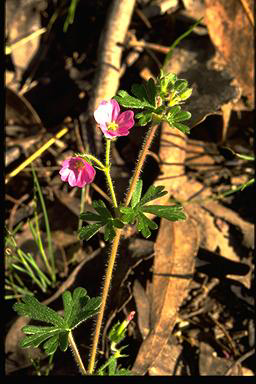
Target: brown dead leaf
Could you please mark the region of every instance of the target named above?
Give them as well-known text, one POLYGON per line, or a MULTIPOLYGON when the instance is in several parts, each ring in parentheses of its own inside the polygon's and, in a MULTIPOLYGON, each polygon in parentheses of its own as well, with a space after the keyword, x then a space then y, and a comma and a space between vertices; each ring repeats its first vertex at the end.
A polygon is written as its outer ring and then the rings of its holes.
MULTIPOLYGON (((230 224, 233 225, 240 230, 243 236, 243 245, 249 248, 254 248, 254 236, 253 225, 242 219, 237 213, 226 207, 224 207, 220 202, 209 200, 211 193, 209 188, 200 193, 203 189, 203 184, 192 179, 187 181, 180 190, 175 192, 174 195, 179 201, 187 201, 193 196, 198 195, 198 203, 195 199, 185 204, 186 211, 197 223, 200 235, 200 247, 213 252, 218 251, 220 255, 232 261, 239 262, 241 259, 237 251, 232 245, 230 228, 230 224), (221 218, 221 222, 217 220, 221 218)), ((246 276, 232 275, 227 275, 231 278, 239 281, 249 288, 251 283, 251 275, 252 271, 251 268, 249 272, 246 276)))
POLYGON ((247 97, 250 109, 254 108, 254 50, 254 34, 253 27, 240 1, 234 0, 206 0, 206 17, 205 21, 212 41, 224 60, 227 68, 236 79, 242 88, 242 94, 247 97))
POLYGON ((24 337, 24 333, 21 330, 21 328, 29 323, 30 319, 21 315, 12 325, 7 334, 5 341, 5 352, 7 356, 5 363, 5 372, 7 375, 15 371, 26 367, 31 365, 31 358, 40 358, 44 357, 44 355, 39 348, 33 349, 34 348, 22 349, 19 345, 20 340, 24 337))
MULTIPOLYGON (((40 16, 39 12, 36 12, 34 6, 24 6, 24 2, 7 1, 6 4, 7 24, 6 29, 9 38, 8 45, 15 43, 23 38, 28 36, 34 32, 41 28, 41 23, 40 16)), ((12 51, 12 58, 16 68, 16 72, 18 73, 18 77, 21 76, 22 71, 25 70, 28 64, 34 55, 39 45, 40 37, 38 36, 17 47, 12 51)))
POLYGON ((192 115, 191 119, 186 124, 191 128, 204 121, 207 116, 221 112, 221 106, 230 102, 234 102, 238 100, 240 96, 240 90, 238 86, 233 83, 231 74, 225 69, 218 69, 214 60, 214 56, 209 58, 209 53, 213 49, 210 44, 200 47, 199 43, 190 41, 188 42, 184 41, 180 43, 179 48, 175 48, 170 61, 165 68, 166 72, 171 72, 176 73, 179 77, 187 80, 193 89, 192 95, 184 105, 183 109, 190 111, 192 115))
POLYGON ((149 369, 149 374, 152 376, 170 376, 177 375, 176 369, 177 363, 177 361, 182 351, 182 346, 173 344, 173 338, 171 337, 163 348, 162 352, 160 353, 155 361, 154 365, 149 369))
MULTIPOLYGON (((215 154, 214 148, 210 148, 212 155, 204 153, 201 149, 202 147, 193 145, 194 140, 187 140, 183 134, 174 130, 163 124, 160 145, 159 156, 161 160, 160 167, 161 173, 155 183, 155 185, 164 185, 169 194, 166 195, 155 201, 158 204, 167 204, 170 194, 184 204, 187 214, 194 219, 197 224, 200 236, 200 247, 212 252, 218 251, 220 255, 234 262, 240 262, 241 258, 232 244, 230 236, 230 224, 239 229, 243 235, 243 245, 249 248, 253 248, 254 244, 254 233, 252 225, 244 220, 235 212, 223 206, 221 203, 210 200, 211 192, 210 188, 205 189, 203 184, 192 179, 188 180, 184 172, 184 160, 188 162, 193 169, 193 161, 197 162, 206 161, 207 163, 214 164, 215 154), (201 199, 208 199, 201 202, 194 200, 186 204, 195 194, 201 199), (194 155, 197 158, 191 160, 194 155)), ((239 281, 248 288, 251 283, 251 270, 246 276, 234 275, 228 275, 229 277, 239 281)))
POLYGON ((234 364, 234 361, 227 358, 218 357, 216 353, 212 347, 208 344, 201 342, 200 345, 199 364, 200 376, 225 376, 228 371, 230 376, 254 376, 252 371, 241 366, 241 364, 234 364))
POLYGON ((146 338, 149 332, 149 328, 150 308, 149 299, 143 287, 138 280, 135 280, 133 287, 133 294, 136 304, 137 311, 138 325, 140 331, 143 338, 144 339, 146 338))
POLYGON ((159 356, 166 345, 176 322, 179 308, 187 292, 188 288, 194 269, 194 258, 198 251, 199 243, 199 239, 196 226, 192 220, 188 217, 188 221, 172 223, 162 219, 155 247, 154 273, 152 294, 151 325, 151 332, 142 344, 133 367, 133 372, 139 375, 143 375, 150 369, 156 369, 156 360, 159 356))

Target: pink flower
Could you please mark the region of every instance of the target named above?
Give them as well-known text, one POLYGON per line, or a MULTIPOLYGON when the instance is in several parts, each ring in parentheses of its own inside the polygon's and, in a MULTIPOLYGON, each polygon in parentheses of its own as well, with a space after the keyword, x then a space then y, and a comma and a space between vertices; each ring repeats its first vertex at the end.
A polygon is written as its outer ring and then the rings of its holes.
POLYGON ((136 312, 135 311, 131 311, 128 316, 127 319, 128 323, 129 322, 134 318, 136 312))
POLYGON ((61 176, 61 181, 68 182, 71 187, 77 186, 81 188, 88 184, 93 182, 96 172, 95 170, 90 164, 80 157, 71 157, 67 159, 62 163, 62 168, 59 173, 61 176))
POLYGON ((109 101, 102 101, 99 106, 94 113, 94 117, 98 124, 99 124, 102 131, 105 137, 109 139, 119 136, 127 136, 129 133, 129 129, 133 127, 134 123, 134 114, 132 110, 128 110, 120 114, 120 109, 119 105, 117 101, 113 99, 109 101))

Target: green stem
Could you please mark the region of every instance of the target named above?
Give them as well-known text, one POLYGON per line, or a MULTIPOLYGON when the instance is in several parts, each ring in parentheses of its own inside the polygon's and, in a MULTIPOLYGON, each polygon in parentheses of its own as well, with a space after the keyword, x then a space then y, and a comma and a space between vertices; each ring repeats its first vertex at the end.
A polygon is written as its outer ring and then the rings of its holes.
POLYGON ((106 139, 106 164, 104 172, 107 180, 107 182, 111 196, 114 207, 117 208, 118 206, 117 201, 114 190, 112 179, 110 173, 110 154, 111 144, 111 140, 106 139))
POLYGON ((137 181, 138 181, 140 174, 141 171, 147 155, 148 150, 153 140, 155 134, 158 127, 158 125, 152 125, 148 131, 141 150, 137 163, 131 182, 129 190, 125 200, 125 206, 127 207, 129 204, 135 189, 137 181))
MULTIPOLYGON (((80 209, 80 214, 83 213, 84 209, 85 199, 85 194, 88 190, 89 188, 89 184, 86 185, 86 186, 82 188, 81 192, 80 209)), ((79 219, 78 226, 78 232, 81 229, 83 221, 82 219, 79 219)))
POLYGON ((82 155, 79 156, 87 158, 93 161, 99 166, 102 171, 104 171, 105 167, 103 163, 94 156, 90 154, 83 154, 85 155, 80 156, 82 155))
POLYGON ((69 345, 73 353, 73 355, 78 366, 82 374, 82 375, 86 375, 86 371, 80 355, 76 344, 71 331, 70 330, 68 337, 68 339, 69 345))
MULTIPOLYGON (((102 295, 102 300, 100 309, 97 320, 96 325, 91 352, 89 365, 88 370, 89 370, 89 374, 93 374, 94 370, 98 344, 103 317, 105 311, 106 303, 108 295, 113 272, 115 262, 120 239, 122 233, 122 229, 117 229, 115 237, 113 241, 108 263, 104 284, 102 295)), ((149 148, 151 144, 157 129, 159 125, 153 125, 148 132, 141 151, 139 157, 130 186, 127 196, 125 200, 125 206, 128 206, 135 188, 137 182, 141 171, 149 148)))

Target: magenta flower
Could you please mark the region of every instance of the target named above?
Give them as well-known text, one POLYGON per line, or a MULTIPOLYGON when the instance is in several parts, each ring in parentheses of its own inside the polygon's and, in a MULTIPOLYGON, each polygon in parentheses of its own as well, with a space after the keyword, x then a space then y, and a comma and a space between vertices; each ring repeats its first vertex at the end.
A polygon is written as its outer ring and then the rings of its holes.
POLYGON ((99 106, 94 113, 94 117, 96 121, 99 125, 105 137, 109 139, 119 136, 127 136, 129 133, 129 129, 133 127, 134 123, 134 114, 132 110, 128 110, 120 114, 120 109, 119 105, 117 101, 113 99, 109 101, 102 101, 99 106))
POLYGON ((80 157, 71 157, 67 159, 62 163, 62 169, 58 172, 61 176, 61 181, 68 182, 71 187, 77 186, 81 188, 88 184, 93 182, 96 172, 95 170, 90 164, 80 157))

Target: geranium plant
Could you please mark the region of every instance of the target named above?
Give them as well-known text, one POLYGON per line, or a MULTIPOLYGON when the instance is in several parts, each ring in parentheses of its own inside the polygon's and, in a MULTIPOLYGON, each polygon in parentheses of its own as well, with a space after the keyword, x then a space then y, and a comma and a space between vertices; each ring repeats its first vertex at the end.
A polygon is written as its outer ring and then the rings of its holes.
MULTIPOLYGON (((31 298, 25 298, 24 303, 16 304, 14 308, 18 313, 49 322, 54 325, 47 327, 26 326, 22 330, 28 335, 21 341, 21 346, 38 346, 41 342, 45 342, 44 347, 48 353, 54 353, 58 345, 64 352, 68 345, 75 351, 74 355, 82 373, 96 374, 95 365, 98 345, 106 303, 119 244, 123 229, 125 225, 135 224, 138 231, 146 238, 151 235, 151 231, 158 228, 156 222, 150 219, 146 214, 151 214, 172 221, 186 220, 186 217, 181 204, 177 202, 167 206, 152 204, 154 200, 166 194, 163 186, 150 186, 146 193, 142 194, 142 181, 139 177, 149 149, 159 126, 161 122, 167 122, 170 126, 188 134, 190 129, 183 123, 191 117, 191 113, 182 109, 183 102, 191 96, 192 90, 185 79, 178 79, 175 74, 161 72, 156 81, 151 79, 143 84, 133 84, 130 94, 122 89, 112 100, 102 101, 94 113, 94 117, 104 136, 106 145, 105 162, 100 160, 92 154, 86 153, 75 154, 63 162, 60 172, 61 179, 72 187, 76 186, 81 188, 93 181, 97 170, 104 173, 112 203, 112 207, 107 207, 105 203, 101 200, 93 202, 94 212, 81 212, 80 219, 89 223, 79 229, 79 236, 81 240, 88 240, 97 233, 100 229, 104 229, 104 239, 111 242, 109 257, 101 298, 89 299, 84 289, 80 288, 74 291, 73 296, 68 292, 63 294, 64 317, 53 315, 53 311, 31 298), (134 118, 139 126, 145 126, 145 138, 124 201, 118 202, 111 176, 111 144, 121 136, 127 136, 131 129, 136 130, 136 126, 134 118), (88 369, 85 368, 74 342, 72 335, 72 329, 88 318, 88 317, 98 313, 88 369), (120 106, 126 109, 122 112, 120 106)), ((109 367, 109 374, 122 374, 116 368, 116 358, 122 356, 120 350, 115 350, 109 362, 98 370, 98 374, 104 374, 109 367)), ((115 328, 109 337, 114 347, 124 335, 125 324, 120 328, 115 328)))

